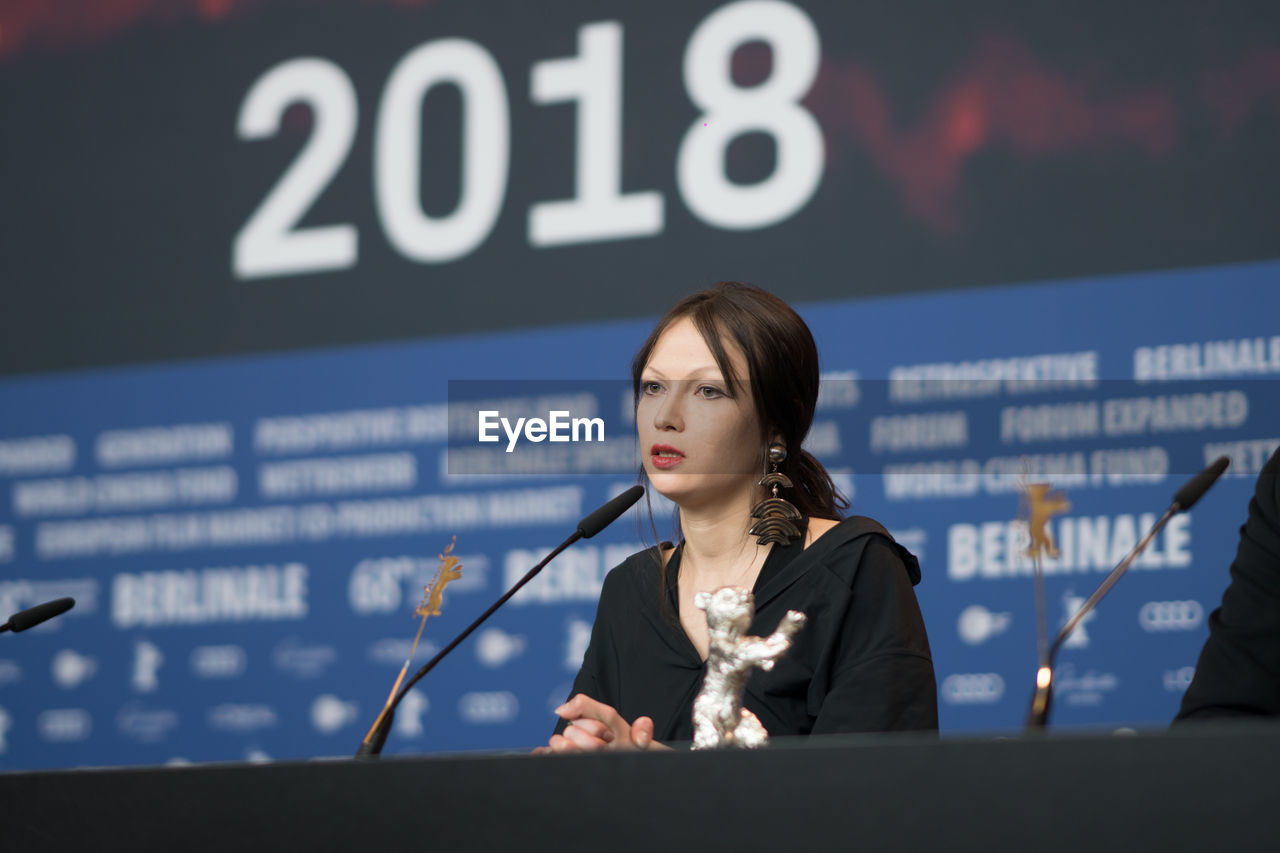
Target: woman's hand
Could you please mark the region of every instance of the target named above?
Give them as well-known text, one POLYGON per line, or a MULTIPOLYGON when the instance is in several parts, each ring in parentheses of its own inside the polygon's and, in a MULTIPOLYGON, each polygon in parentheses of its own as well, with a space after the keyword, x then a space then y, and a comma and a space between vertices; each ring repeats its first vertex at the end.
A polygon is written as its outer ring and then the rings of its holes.
POLYGON ((555 713, 568 722, 563 734, 553 735, 547 746, 538 748, 535 753, 590 751, 609 749, 615 750, 667 748, 654 741, 654 725, 651 717, 641 716, 629 725, 613 707, 577 693, 572 699, 555 709, 555 713))

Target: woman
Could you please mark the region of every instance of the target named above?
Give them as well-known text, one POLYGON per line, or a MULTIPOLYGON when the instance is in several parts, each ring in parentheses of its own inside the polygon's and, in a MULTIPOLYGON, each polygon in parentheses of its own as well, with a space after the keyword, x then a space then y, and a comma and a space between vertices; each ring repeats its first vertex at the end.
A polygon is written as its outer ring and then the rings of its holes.
POLYGON ((633 361, 632 372, 644 478, 679 508, 680 546, 665 544, 630 557, 606 576, 589 647, 569 701, 555 711, 562 719, 544 752, 651 747, 692 738, 691 708, 701 684, 709 640, 705 614, 694 605, 695 595, 729 585, 753 590, 756 610, 750 634, 769 635, 789 609, 803 611, 809 619, 786 655, 769 671, 757 671, 748 682, 744 702, 772 736, 903 729, 937 729, 936 688, 926 633, 912 587, 920 579, 918 561, 874 521, 860 516, 838 521, 846 503, 819 462, 800 448, 814 417, 819 385, 817 350, 807 326, 782 300, 747 284, 723 283, 681 301, 659 322, 633 361), (796 509, 769 499, 775 493, 796 509))

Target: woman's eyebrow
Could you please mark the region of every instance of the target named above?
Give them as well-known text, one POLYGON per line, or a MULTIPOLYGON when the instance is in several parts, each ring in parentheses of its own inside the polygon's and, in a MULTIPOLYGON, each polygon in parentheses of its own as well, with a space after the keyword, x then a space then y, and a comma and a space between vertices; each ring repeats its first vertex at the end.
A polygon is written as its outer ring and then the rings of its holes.
MULTIPOLYGON (((717 366, 703 366, 690 371, 683 371, 679 379, 692 380, 703 380, 724 381, 722 376, 717 366)), ((649 375, 657 379, 671 379, 668 375, 658 368, 646 367, 642 373, 642 377, 649 375)))

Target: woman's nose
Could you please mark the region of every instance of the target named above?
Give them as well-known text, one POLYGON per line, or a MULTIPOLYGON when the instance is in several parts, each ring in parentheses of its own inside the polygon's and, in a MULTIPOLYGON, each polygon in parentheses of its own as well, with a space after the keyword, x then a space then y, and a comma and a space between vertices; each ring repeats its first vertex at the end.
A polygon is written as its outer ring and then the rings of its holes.
POLYGON ((661 398, 654 414, 654 425, 656 429, 680 431, 683 427, 683 413, 680 393, 668 393, 661 398))

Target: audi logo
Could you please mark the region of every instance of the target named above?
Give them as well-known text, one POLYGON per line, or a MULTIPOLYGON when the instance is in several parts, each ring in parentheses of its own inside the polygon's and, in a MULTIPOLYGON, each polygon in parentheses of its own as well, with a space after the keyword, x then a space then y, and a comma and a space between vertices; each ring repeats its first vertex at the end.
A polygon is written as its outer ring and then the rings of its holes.
POLYGON ((517 697, 509 691, 498 691, 494 692, 473 692, 465 694, 460 698, 458 705, 459 714, 465 722, 472 724, 501 723, 509 722, 517 716, 519 708, 517 697))
POLYGON ((1145 604, 1139 609, 1138 620, 1141 626, 1146 632, 1179 631, 1192 630, 1200 625, 1204 616, 1202 604, 1194 600, 1154 601, 1145 604))
POLYGON ((949 675, 941 682, 940 693, 945 703, 963 705, 971 704, 989 704, 997 702, 1002 698, 1005 688, 1004 680, 998 673, 967 673, 949 675))
POLYGON ((246 667, 246 654, 242 646, 235 645, 211 645, 194 648, 189 657, 191 669, 200 677, 209 679, 235 677, 243 673, 246 667))

